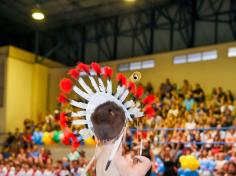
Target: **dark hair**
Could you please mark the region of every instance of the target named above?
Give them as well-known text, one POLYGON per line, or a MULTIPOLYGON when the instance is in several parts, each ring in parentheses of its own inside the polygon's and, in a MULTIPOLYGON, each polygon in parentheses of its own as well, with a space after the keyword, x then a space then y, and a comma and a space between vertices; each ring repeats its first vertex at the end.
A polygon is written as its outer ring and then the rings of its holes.
POLYGON ((91 119, 96 137, 100 140, 109 140, 113 139, 119 135, 124 126, 125 122, 125 113, 123 109, 115 103, 110 101, 108 102, 107 102, 98 106, 95 110, 91 117, 91 119))

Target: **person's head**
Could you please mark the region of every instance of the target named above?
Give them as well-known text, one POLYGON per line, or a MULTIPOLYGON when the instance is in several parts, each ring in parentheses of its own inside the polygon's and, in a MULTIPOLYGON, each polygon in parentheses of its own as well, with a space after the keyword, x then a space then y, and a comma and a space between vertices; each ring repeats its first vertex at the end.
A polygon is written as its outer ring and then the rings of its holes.
POLYGON ((112 102, 109 101, 97 107, 91 117, 92 125, 93 123, 94 132, 97 138, 102 141, 109 140, 111 140, 118 136, 122 130, 125 124, 125 120, 126 118, 124 110, 119 106, 116 103, 112 102))
POLYGON ((235 175, 236 175, 236 163, 232 162, 229 162, 228 165, 228 174, 235 175))
POLYGON ((201 87, 199 83, 198 82, 196 85, 196 89, 202 88, 201 87))

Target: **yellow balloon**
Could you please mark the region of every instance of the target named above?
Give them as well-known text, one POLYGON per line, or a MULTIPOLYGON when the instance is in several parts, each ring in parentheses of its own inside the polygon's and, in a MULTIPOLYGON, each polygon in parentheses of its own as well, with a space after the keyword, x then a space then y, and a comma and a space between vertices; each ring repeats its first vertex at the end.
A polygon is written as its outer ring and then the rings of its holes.
POLYGON ((95 145, 95 142, 93 138, 91 137, 87 139, 86 138, 85 143, 87 145, 95 145))
POLYGON ((181 164, 181 168, 184 170, 188 168, 188 163, 186 162, 182 162, 181 164))
POLYGON ((50 133, 46 132, 45 132, 42 138, 42 142, 47 145, 47 144, 51 144, 52 142, 52 138, 50 133))
POLYGON ((181 156, 179 159, 180 163, 184 162, 185 160, 185 156, 181 156))

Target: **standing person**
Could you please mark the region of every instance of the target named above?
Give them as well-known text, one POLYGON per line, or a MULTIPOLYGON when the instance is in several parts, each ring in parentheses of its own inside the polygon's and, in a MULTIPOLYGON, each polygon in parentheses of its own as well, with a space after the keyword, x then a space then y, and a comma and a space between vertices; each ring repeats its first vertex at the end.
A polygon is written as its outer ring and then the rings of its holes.
MULTIPOLYGON (((60 120, 62 126, 67 127, 71 125, 75 127, 75 128, 71 128, 70 135, 74 148, 82 138, 87 139, 92 136, 96 137, 97 145, 96 154, 86 168, 87 171, 89 167, 96 159, 96 176, 124 176, 129 175, 144 176, 151 167, 151 162, 147 157, 141 156, 136 156, 130 163, 122 154, 122 142, 125 138, 125 134, 128 122, 136 119, 145 115, 150 116, 154 111, 151 104, 149 101, 145 104, 143 103, 145 99, 150 97, 143 98, 144 88, 139 86, 136 90, 135 82, 141 78, 141 73, 137 72, 133 73, 128 81, 125 76, 120 73, 115 76, 118 83, 115 94, 112 92, 113 86, 111 79, 113 71, 110 67, 104 67, 103 71, 97 63, 92 63, 90 66, 83 63, 79 63, 76 68, 69 71, 70 76, 77 81, 75 82, 68 78, 61 79, 60 86, 62 93, 58 100, 62 103, 71 105, 74 107, 79 108, 79 111, 68 113, 62 113, 60 120), (80 76, 82 72, 87 74, 92 86, 91 89, 80 76), (69 93, 73 90, 78 95, 80 100, 84 99, 80 102, 73 100, 74 96, 69 93), (91 67, 97 76, 97 82, 90 71, 91 67), (139 105, 140 103, 147 108, 143 112, 139 105), (77 127, 84 127, 77 131, 73 130, 77 127), (83 90, 75 84, 79 83, 83 90), (106 84, 103 83, 104 79, 106 79, 106 84), (67 96, 65 98, 65 92, 67 96), (128 101, 128 97, 131 99, 128 101)), ((76 108, 70 108, 74 110, 76 108)))

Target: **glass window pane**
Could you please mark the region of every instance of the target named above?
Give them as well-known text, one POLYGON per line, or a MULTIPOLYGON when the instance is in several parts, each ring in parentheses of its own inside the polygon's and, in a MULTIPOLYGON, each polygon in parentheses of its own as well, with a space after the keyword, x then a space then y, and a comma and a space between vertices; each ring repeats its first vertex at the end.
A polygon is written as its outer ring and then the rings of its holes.
POLYGON ((141 69, 141 62, 134 62, 130 63, 130 70, 137 70, 141 69))
POLYGON ((188 62, 200 62, 201 60, 201 53, 195 53, 193 54, 189 54, 188 57, 188 62))
POLYGON ((123 71, 128 71, 129 69, 129 64, 120 64, 118 67, 118 71, 122 72, 123 71))
POLYGON ((217 59, 218 55, 217 50, 211 50, 213 51, 209 51, 203 52, 202 56, 202 60, 205 61, 209 60, 213 60, 217 59))
POLYGON ((154 68, 155 66, 155 61, 153 60, 146 60, 148 61, 143 61, 142 64, 142 68, 145 69, 150 68, 154 68))
POLYGON ((228 57, 236 57, 236 47, 232 47, 228 49, 228 57))
POLYGON ((175 64, 179 64, 186 63, 187 62, 187 58, 186 55, 181 55, 179 56, 175 56, 173 60, 174 65, 175 64))

